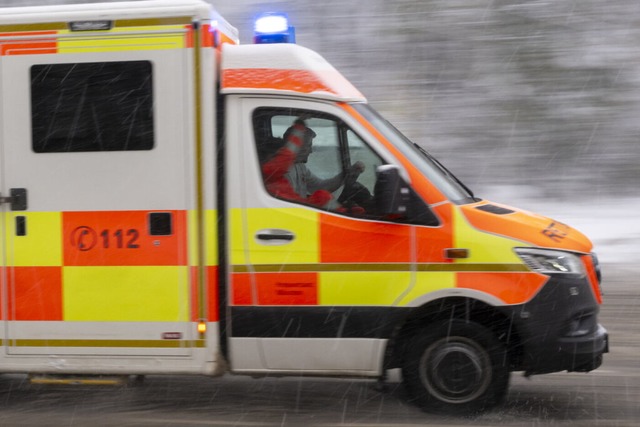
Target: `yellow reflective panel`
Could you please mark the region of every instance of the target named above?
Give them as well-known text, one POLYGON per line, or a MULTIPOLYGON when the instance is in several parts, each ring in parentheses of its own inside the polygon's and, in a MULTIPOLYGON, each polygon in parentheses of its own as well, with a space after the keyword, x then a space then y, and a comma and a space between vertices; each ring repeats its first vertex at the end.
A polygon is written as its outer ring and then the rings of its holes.
POLYGON ((412 305, 412 301, 421 299, 429 293, 440 290, 455 287, 456 273, 454 272, 418 272, 416 275, 416 279, 414 284, 402 298, 398 305, 403 306, 412 305))
POLYGON ((170 266, 128 267, 63 267, 63 318, 67 321, 189 321, 189 303, 188 266, 170 266))
POLYGON ((469 250, 469 257, 465 259, 459 259, 455 260, 455 264, 466 263, 476 263, 523 264, 522 260, 513 252, 513 247, 518 246, 529 246, 522 242, 505 237, 492 234, 480 231, 471 226, 459 209, 453 209, 454 229, 454 242, 455 248, 464 248, 469 250))
POLYGON ((411 272, 377 272, 356 271, 352 272, 327 272, 319 274, 319 305, 380 306, 388 306, 395 305, 397 300, 405 291, 411 279, 411 272))
POLYGON ((231 251, 230 256, 231 264, 236 265, 244 265, 248 264, 248 257, 246 252, 244 232, 245 227, 244 220, 244 209, 234 208, 229 211, 228 222, 229 235, 228 235, 231 251))
POLYGON ((189 255, 188 262, 190 266, 194 266, 198 264, 198 235, 200 231, 198 230, 197 211, 189 210, 187 213, 188 246, 189 255))
POLYGON ((62 216, 60 212, 14 212, 5 216, 6 220, 5 225, 7 244, 7 266, 62 266, 62 216), (23 217, 25 235, 16 237, 16 221, 17 217, 23 217))
POLYGON ((204 240, 203 244, 203 248, 205 252, 205 265, 212 266, 217 265, 218 259, 217 224, 216 210, 206 210, 204 213, 204 230, 200 231, 198 227, 197 211, 191 209, 188 213, 189 259, 189 265, 194 266, 198 264, 198 236, 201 235, 204 240))
POLYGON ((249 253, 248 263, 255 264, 284 264, 307 263, 318 263, 320 258, 319 253, 319 214, 315 211, 305 208, 253 208, 247 210, 247 242, 249 253), (281 235, 289 233, 294 237, 290 241, 278 240, 261 240, 258 235, 266 233, 281 235))
POLYGON ((218 245, 217 214, 217 210, 205 210, 205 228, 204 233, 206 253, 206 265, 213 266, 218 264, 218 245))
POLYGON ((166 26, 122 27, 107 31, 75 32, 64 30, 59 31, 58 46, 58 53, 102 52, 134 50, 148 50, 177 49, 186 47, 186 28, 182 25, 166 26))

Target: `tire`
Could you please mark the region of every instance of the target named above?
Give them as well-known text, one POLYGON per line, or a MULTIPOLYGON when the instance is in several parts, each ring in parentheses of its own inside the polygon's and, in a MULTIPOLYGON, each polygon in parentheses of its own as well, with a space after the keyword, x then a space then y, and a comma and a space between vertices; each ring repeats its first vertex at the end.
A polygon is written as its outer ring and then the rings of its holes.
POLYGON ((468 415, 481 412, 491 408, 502 402, 508 389, 510 372, 505 347, 490 330, 476 323, 459 320, 451 320, 430 325, 426 331, 417 335, 409 342, 402 371, 405 385, 410 395, 410 400, 426 411, 447 414, 468 415))

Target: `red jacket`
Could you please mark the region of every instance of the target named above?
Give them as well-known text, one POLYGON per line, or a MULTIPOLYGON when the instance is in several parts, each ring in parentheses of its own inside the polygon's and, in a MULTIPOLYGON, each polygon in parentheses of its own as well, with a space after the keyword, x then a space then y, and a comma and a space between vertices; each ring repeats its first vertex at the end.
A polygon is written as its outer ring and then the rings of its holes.
POLYGON ((305 123, 299 120, 293 124, 294 129, 286 141, 284 146, 279 149, 273 157, 262 165, 262 171, 263 177, 267 191, 272 195, 279 198, 303 203, 325 208, 332 198, 332 194, 325 190, 319 190, 315 192, 308 197, 303 197, 295 192, 289 181, 285 176, 290 167, 292 166, 303 143, 303 139, 306 128, 305 123))

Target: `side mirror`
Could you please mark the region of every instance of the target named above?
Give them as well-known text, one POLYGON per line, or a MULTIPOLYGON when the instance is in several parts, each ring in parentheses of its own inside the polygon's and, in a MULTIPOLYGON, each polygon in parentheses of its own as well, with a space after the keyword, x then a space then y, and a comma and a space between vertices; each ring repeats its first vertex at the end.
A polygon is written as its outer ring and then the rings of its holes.
POLYGON ((401 177, 399 168, 394 165, 381 165, 376 169, 377 177, 374 192, 374 197, 376 209, 378 214, 384 216, 392 215, 396 216, 405 217, 408 212, 408 207, 410 200, 410 189, 401 177))

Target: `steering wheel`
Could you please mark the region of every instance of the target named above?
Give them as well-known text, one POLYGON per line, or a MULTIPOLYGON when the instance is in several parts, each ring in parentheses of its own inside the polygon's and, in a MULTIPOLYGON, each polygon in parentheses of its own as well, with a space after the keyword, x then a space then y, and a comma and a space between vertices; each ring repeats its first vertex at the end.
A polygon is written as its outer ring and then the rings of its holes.
POLYGON ((359 174, 354 171, 350 170, 346 172, 343 184, 343 189, 338 199, 341 204, 347 207, 351 207, 355 203, 352 199, 354 195, 356 189, 356 185, 359 174))

